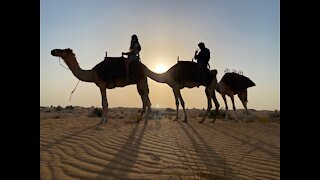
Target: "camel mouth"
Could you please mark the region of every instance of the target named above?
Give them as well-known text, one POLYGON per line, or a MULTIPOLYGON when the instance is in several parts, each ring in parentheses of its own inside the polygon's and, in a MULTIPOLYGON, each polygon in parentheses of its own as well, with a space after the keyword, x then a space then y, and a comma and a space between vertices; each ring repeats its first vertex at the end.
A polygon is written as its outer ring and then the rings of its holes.
POLYGON ((54 56, 59 56, 57 55, 58 49, 54 49, 51 51, 51 55, 54 56))

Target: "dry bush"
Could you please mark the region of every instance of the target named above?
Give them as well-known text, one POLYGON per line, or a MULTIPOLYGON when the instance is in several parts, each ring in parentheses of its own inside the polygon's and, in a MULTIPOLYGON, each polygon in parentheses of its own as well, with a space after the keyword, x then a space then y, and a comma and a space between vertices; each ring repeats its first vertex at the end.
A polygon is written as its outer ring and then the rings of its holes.
POLYGON ((102 108, 94 108, 90 115, 88 116, 91 117, 102 117, 102 108))

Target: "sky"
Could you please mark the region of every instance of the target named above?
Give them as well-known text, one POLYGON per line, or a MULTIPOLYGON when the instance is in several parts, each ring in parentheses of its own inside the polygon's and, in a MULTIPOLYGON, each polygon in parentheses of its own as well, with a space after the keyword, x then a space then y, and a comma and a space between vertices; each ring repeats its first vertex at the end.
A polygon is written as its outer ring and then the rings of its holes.
MULTIPOLYGON (((151 70, 157 72, 167 70, 177 62, 177 56, 181 60, 191 61, 199 42, 204 42, 206 46, 211 52, 210 67, 218 70, 217 79, 220 80, 224 74, 225 69, 241 71, 257 85, 248 89, 248 108, 259 110, 280 110, 280 0, 275 0, 40 0, 40 106, 66 106, 101 107, 101 97, 99 89, 95 84, 80 81, 70 100, 70 96, 78 81, 69 69, 65 69, 66 64, 50 54, 51 49, 60 49, 71 48, 75 54, 80 67, 85 70, 89 70, 104 59, 106 50, 109 57, 120 57, 122 52, 127 52, 130 45, 131 35, 136 34, 142 47, 140 54, 141 61, 151 70)), ((142 102, 134 84, 126 87, 107 90, 107 96, 109 107, 142 107, 142 102)), ((175 99, 171 88, 166 84, 157 83, 148 77, 148 82, 150 91, 149 95, 153 108, 175 108, 175 99)), ((185 88, 180 91, 185 102, 186 108, 207 108, 207 102, 203 85, 198 88, 185 88)), ((235 103, 238 110, 243 108, 239 98, 235 95, 235 103)), ((217 92, 217 98, 221 106, 225 108, 224 101, 217 92)), ((227 97, 229 109, 232 109, 231 99, 227 97)))

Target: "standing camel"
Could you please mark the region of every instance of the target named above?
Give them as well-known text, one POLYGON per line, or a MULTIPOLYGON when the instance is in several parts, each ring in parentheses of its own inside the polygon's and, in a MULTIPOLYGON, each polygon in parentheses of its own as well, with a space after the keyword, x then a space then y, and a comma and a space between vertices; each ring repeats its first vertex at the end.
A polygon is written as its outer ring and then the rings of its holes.
MULTIPOLYGON (((224 101, 226 110, 225 120, 229 119, 228 118, 228 107, 226 97, 227 94, 229 96, 232 102, 234 113, 235 111, 235 120, 237 123, 237 119, 236 108, 234 102, 234 95, 236 95, 237 94, 243 105, 245 109, 247 115, 249 114, 247 108, 247 101, 248 103, 247 94, 247 88, 254 86, 255 86, 255 83, 250 80, 249 78, 234 72, 230 72, 232 73, 225 73, 224 75, 218 84, 216 89, 221 95, 224 101)), ((245 114, 244 117, 244 121, 247 122, 245 118, 245 114)))
MULTIPOLYGON (((156 81, 160 83, 165 83, 169 85, 172 89, 174 94, 176 105, 176 116, 175 120, 178 120, 179 106, 179 100, 184 112, 184 118, 183 122, 187 122, 187 116, 185 108, 185 104, 180 92, 180 89, 183 89, 184 87, 191 88, 202 85, 206 87, 205 89, 205 93, 207 97, 208 105, 207 110, 203 118, 199 123, 202 123, 211 109, 212 105, 211 99, 214 101, 216 109, 216 115, 220 105, 216 99, 215 90, 217 83, 216 75, 218 70, 213 70, 205 69, 201 71, 200 76, 200 82, 197 83, 197 77, 196 77, 198 65, 196 63, 189 61, 178 61, 178 63, 171 67, 167 72, 160 74, 153 72, 144 65, 142 63, 142 66, 147 76, 156 81)), ((215 120, 216 116, 214 116, 213 123, 215 120)))
POLYGON ((102 105, 103 109, 102 114, 102 118, 100 124, 105 123, 108 119, 107 115, 108 113, 108 103, 106 93, 106 89, 112 89, 116 87, 122 87, 133 84, 137 84, 137 88, 138 92, 141 97, 143 106, 140 117, 137 121, 140 121, 145 111, 146 107, 148 107, 147 118, 151 107, 151 103, 148 96, 149 90, 147 82, 147 78, 144 73, 140 65, 141 64, 139 61, 135 61, 130 64, 129 70, 129 74, 131 78, 129 81, 125 81, 126 79, 126 75, 124 61, 125 63, 126 58, 122 57, 106 57, 105 59, 90 70, 84 70, 80 68, 75 56, 72 50, 68 48, 69 49, 55 49, 51 51, 51 55, 61 57, 65 62, 74 75, 80 80, 86 82, 91 82, 96 84, 100 89, 102 100, 102 105))

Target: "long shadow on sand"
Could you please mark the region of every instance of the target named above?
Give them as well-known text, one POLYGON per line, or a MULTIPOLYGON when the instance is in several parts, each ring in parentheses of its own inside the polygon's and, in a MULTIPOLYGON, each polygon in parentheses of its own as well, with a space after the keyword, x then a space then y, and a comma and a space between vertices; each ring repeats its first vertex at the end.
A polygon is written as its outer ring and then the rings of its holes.
MULTIPOLYGON (((258 141, 260 140, 254 139, 259 143, 253 143, 249 142, 250 139, 245 140, 240 138, 235 135, 230 134, 230 132, 225 131, 214 126, 209 126, 209 127, 203 124, 202 126, 207 130, 210 131, 217 131, 223 134, 231 137, 236 140, 241 141, 244 145, 248 145, 253 147, 255 148, 260 150, 258 151, 261 151, 269 155, 270 156, 275 159, 279 159, 279 155, 278 155, 275 153, 260 146, 259 144, 269 145, 265 143, 262 141, 258 141)), ((232 132, 233 130, 231 129, 230 131, 232 132)), ((274 149, 275 149, 273 146, 271 147, 274 149)), ((248 135, 247 138, 250 138, 248 135)), ((277 147, 276 149, 279 150, 277 147)))
POLYGON ((268 146, 273 149, 275 149, 279 151, 280 151, 280 148, 275 146, 275 145, 270 144, 262 140, 247 134, 248 133, 243 132, 233 128, 233 129, 229 127, 225 126, 222 128, 227 129, 229 129, 231 133, 232 132, 237 133, 237 134, 241 134, 246 137, 246 138, 255 140, 256 141, 260 144, 262 144, 268 146))
MULTIPOLYGON (((193 147, 196 151, 197 155, 201 160, 206 167, 210 174, 206 174, 202 175, 206 178, 212 179, 216 179, 218 178, 222 179, 225 177, 221 176, 217 177, 216 176, 215 170, 217 170, 217 167, 221 167, 221 163, 225 160, 221 157, 220 157, 218 153, 211 148, 206 141, 202 138, 194 127, 188 123, 181 123, 179 120, 178 122, 190 140, 193 146, 193 147), (203 149, 205 152, 199 152, 198 149, 201 148, 202 150, 201 146, 205 148, 203 149), (197 143, 197 140, 201 141, 199 142, 201 143, 197 143), (189 127, 188 130, 185 126, 189 127), (192 134, 188 131, 191 130, 192 134), (216 160, 212 160, 213 157, 216 160)), ((235 178, 236 179, 238 179, 238 176, 233 172, 232 168, 225 163, 222 166, 224 168, 224 176, 231 176, 235 178), (225 174, 227 172, 229 174, 225 174)), ((196 175, 201 176, 201 173, 196 175)))
POLYGON ((145 130, 147 126, 148 121, 145 121, 139 135, 135 138, 136 134, 137 135, 139 125, 137 122, 134 126, 126 141, 119 150, 117 154, 114 155, 114 156, 97 177, 97 179, 105 179, 109 177, 111 177, 119 179, 127 179, 128 177, 128 173, 136 171, 132 170, 134 164, 135 164, 138 157, 139 150, 145 130), (130 155, 127 154, 128 150, 130 151, 130 155))

